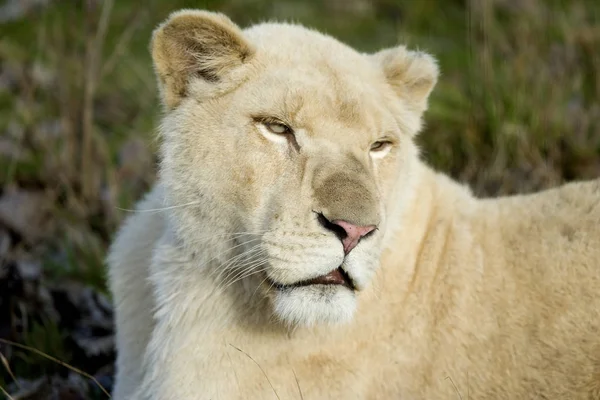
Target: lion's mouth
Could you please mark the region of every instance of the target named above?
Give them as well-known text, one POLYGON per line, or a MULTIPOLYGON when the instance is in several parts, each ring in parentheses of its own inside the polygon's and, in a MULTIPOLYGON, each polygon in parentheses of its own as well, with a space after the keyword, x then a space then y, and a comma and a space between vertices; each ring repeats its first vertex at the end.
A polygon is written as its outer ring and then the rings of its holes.
POLYGON ((340 266, 337 269, 333 270, 327 274, 306 280, 291 284, 282 284, 272 281, 271 282, 272 286, 281 290, 290 288, 307 286, 314 285, 341 285, 351 290, 355 290, 355 286, 348 274, 340 266))

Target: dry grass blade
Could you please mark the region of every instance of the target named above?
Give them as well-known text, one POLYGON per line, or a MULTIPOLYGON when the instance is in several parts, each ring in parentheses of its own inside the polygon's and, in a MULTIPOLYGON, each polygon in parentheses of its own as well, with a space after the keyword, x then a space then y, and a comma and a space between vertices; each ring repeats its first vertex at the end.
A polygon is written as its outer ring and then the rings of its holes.
POLYGON ((97 28, 94 34, 93 29, 93 24, 95 12, 94 2, 89 0, 86 4, 86 26, 88 30, 86 38, 85 71, 82 124, 81 157, 81 185, 84 198, 89 199, 92 197, 94 189, 94 181, 92 178, 92 144, 94 113, 93 104, 97 85, 100 59, 114 1, 115 0, 105 0, 102 5, 101 13, 97 28))
POLYGON ((108 398, 112 398, 110 394, 98 380, 91 375, 58 359, 47 354, 39 350, 25 345, 1 338, 0 339, 0 343, 2 343, 25 350, 32 352, 36 354, 52 361, 62 366, 71 370, 76 373, 81 375, 93 381, 108 398))
POLYGON ((292 369, 297 386, 299 392, 300 398, 302 400, 304 400, 303 394, 300 386, 299 381, 296 374, 294 370, 292 369))
POLYGON ((463 400, 462 395, 461 396, 460 392, 454 382, 450 376, 446 376, 445 380, 449 380, 450 382, 454 388, 456 392, 459 397, 460 400, 463 400))
POLYGON ((119 60, 129 49, 129 44, 134 35, 135 31, 139 29, 147 15, 147 10, 143 10, 138 13, 136 9, 136 14, 132 22, 130 22, 120 36, 119 39, 112 52, 107 58, 99 73, 98 79, 101 80, 113 71, 119 60))
POLYGON ((17 385, 20 389, 20 385, 14 374, 11 369, 7 359, 6 358, 1 352, 0 354, 0 358, 7 372, 11 378, 17 385))
POLYGON ((228 344, 232 347, 245 355, 257 365, 265 377, 275 395, 278 400, 281 400, 274 387, 263 368, 260 365, 257 361, 252 358, 249 354, 237 347, 231 344, 228 344))
POLYGON ((5 395, 8 400, 15 400, 1 385, 0 387, 0 391, 5 395))
POLYGON ((231 354, 227 353, 228 358, 232 367, 236 381, 238 388, 239 392, 242 393, 242 390, 240 385, 239 382, 238 376, 234 365, 230 355, 231 354))

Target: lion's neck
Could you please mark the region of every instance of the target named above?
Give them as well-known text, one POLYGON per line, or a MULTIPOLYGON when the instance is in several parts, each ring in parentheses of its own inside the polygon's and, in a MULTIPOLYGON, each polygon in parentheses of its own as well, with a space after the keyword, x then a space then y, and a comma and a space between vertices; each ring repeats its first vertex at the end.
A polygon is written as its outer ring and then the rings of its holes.
POLYGON ((386 248, 383 254, 381 265, 382 271, 375 285, 378 291, 384 292, 380 296, 391 296, 390 301, 397 302, 397 296, 406 297, 416 290, 433 285, 439 270, 436 260, 430 258, 441 258, 450 239, 456 232, 456 227, 465 228, 464 235, 468 236, 469 222, 464 216, 464 210, 475 205, 476 200, 468 188, 433 170, 424 163, 420 162, 415 168, 415 181, 412 194, 391 223, 392 229, 387 232, 386 248))

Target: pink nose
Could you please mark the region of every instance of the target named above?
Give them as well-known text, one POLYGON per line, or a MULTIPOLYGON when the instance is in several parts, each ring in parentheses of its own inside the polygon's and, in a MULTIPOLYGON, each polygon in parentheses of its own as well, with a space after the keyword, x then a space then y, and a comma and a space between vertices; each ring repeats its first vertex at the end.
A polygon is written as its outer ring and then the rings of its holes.
POLYGON ((355 248, 361 238, 376 229, 376 225, 362 226, 358 226, 343 220, 335 220, 331 222, 331 223, 340 227, 346 232, 346 236, 342 238, 342 242, 345 254, 347 254, 354 248, 355 248))

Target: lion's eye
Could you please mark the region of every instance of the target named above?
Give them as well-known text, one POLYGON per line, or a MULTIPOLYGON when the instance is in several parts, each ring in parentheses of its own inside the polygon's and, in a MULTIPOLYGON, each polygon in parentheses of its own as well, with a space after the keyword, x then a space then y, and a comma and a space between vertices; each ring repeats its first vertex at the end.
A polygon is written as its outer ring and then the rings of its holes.
POLYGON ((383 139, 376 141, 371 145, 370 150, 370 156, 375 159, 380 159, 386 156, 390 151, 393 145, 393 141, 383 139))
POLYGON ((375 152, 380 152, 386 150, 388 150, 392 143, 388 141, 382 140, 381 141, 377 141, 372 144, 370 148, 370 151, 375 152))
POLYGON ((281 135, 285 134, 289 134, 293 133, 291 128, 284 124, 280 123, 264 123, 264 125, 270 132, 281 135))
POLYGON ((295 135, 294 130, 287 125, 276 119, 270 118, 255 117, 254 120, 259 131, 264 137, 273 142, 281 144, 291 144, 294 149, 299 150, 300 148, 295 135))

